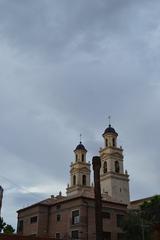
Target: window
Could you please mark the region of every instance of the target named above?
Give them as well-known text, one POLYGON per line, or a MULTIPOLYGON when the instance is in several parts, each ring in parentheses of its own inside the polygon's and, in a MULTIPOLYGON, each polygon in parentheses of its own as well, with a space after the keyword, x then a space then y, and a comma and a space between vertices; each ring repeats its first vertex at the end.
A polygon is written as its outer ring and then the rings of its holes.
POLYGON ((80 222, 80 217, 79 210, 76 210, 72 211, 72 225, 77 224, 81 223, 80 222))
POLYGON ((103 232, 103 239, 106 240, 111 240, 111 232, 103 232))
POLYGON ((86 175, 83 175, 82 178, 82 185, 86 185, 86 175))
POLYGON ((112 218, 111 217, 111 214, 108 212, 102 212, 102 217, 108 219, 112 218))
POLYGON ((121 227, 124 220, 124 215, 122 215, 118 214, 117 217, 117 226, 120 227, 121 227))
POLYGON ((82 154, 82 162, 84 162, 84 154, 82 154))
POLYGON ((58 211, 61 207, 61 205, 57 205, 56 208, 58 211))
POLYGON ((37 222, 37 216, 34 216, 30 218, 30 223, 32 224, 37 222))
POLYGON ((60 239, 60 233, 56 233, 56 236, 55 234, 56 239, 60 239))
POLYGON ((78 155, 76 153, 76 163, 78 160, 78 155))
POLYGON ((58 223, 61 219, 61 215, 59 214, 57 214, 56 219, 58 223))
POLYGON ((119 163, 117 160, 115 163, 115 172, 118 173, 119 173, 120 170, 119 163))
POLYGON ((107 173, 107 162, 105 161, 103 165, 103 173, 107 173))
POLYGON ((114 138, 112 139, 113 147, 115 147, 115 139, 114 138))
POLYGON ((23 232, 23 220, 19 220, 18 223, 17 230, 18 234, 19 232, 23 232))
POLYGON ((107 148, 108 146, 108 139, 105 140, 106 146, 107 148))
POLYGON ((74 174, 73 179, 73 185, 76 185, 76 176, 74 174))
POLYGON ((72 231, 71 235, 71 239, 74 240, 78 240, 79 239, 79 235, 78 230, 73 230, 75 231, 72 231))

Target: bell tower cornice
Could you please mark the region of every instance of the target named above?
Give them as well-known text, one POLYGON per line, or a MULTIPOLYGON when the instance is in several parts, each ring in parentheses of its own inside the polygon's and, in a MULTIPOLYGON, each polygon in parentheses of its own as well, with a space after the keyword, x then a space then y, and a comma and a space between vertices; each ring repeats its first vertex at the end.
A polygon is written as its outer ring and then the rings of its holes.
POLYGON ((100 148, 99 153, 103 154, 104 153, 111 154, 115 153, 122 154, 123 152, 123 150, 121 146, 119 147, 108 147, 100 148))

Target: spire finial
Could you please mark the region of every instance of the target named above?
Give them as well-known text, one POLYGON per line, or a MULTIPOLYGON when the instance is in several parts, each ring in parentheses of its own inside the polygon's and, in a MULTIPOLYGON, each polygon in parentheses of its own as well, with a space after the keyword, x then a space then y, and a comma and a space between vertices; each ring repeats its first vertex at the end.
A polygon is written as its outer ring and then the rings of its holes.
POLYGON ((82 134, 80 134, 80 145, 82 141, 82 134))
POLYGON ((111 116, 109 114, 108 118, 109 122, 109 126, 111 126, 111 116))

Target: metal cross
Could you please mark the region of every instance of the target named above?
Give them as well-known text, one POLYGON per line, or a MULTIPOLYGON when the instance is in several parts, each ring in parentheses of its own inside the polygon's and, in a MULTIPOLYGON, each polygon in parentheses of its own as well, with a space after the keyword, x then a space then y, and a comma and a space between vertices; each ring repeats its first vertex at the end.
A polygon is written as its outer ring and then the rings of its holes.
POLYGON ((82 139, 82 134, 80 134, 80 144, 82 139))
POLYGON ((109 124, 110 126, 111 122, 111 116, 108 116, 109 124))

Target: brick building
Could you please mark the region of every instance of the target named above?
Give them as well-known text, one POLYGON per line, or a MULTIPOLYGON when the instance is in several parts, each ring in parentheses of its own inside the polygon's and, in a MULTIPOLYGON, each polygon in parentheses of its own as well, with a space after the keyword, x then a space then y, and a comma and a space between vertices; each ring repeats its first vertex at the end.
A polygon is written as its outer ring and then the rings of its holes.
MULTIPOLYGON (((40 236, 57 237, 57 239, 89 239, 87 240, 95 239, 95 202, 94 198, 88 196, 84 194, 76 195, 69 197, 61 197, 63 196, 51 197, 51 198, 41 202, 18 211, 18 233, 24 235, 40 236)), ((105 239, 113 239, 118 240, 122 239, 122 231, 120 228, 120 223, 122 219, 126 212, 126 205, 103 200, 103 208, 102 212, 103 218, 103 228, 105 239)))
MULTIPOLYGON (((25 235, 55 237, 58 239, 78 239, 95 240, 95 206, 94 189, 90 182, 90 175, 91 171, 90 166, 90 162, 87 162, 86 157, 87 151, 84 145, 80 142, 74 150, 75 157, 70 167, 70 183, 66 188, 67 195, 62 197, 61 192, 58 196, 49 198, 26 208, 20 209, 18 212, 18 225, 17 230, 19 234, 25 235)), ((103 229, 104 235, 104 239, 109 240, 120 240, 123 238, 123 234, 120 225, 124 215, 126 214, 127 206, 129 203, 129 177, 127 171, 124 171, 123 164, 123 152, 122 148, 117 146, 117 141, 118 133, 109 125, 105 130, 103 134, 104 142, 104 146, 100 150, 101 165, 100 176, 102 203, 103 229)))

